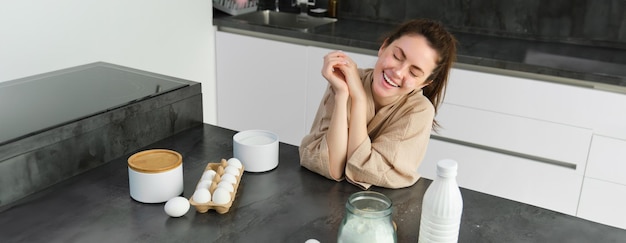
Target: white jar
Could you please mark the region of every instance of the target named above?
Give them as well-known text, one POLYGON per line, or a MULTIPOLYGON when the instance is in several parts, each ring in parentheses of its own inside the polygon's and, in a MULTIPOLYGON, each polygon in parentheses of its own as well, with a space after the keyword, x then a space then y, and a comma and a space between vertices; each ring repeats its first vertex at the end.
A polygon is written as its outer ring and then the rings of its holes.
POLYGON ((279 140, 278 135, 270 131, 262 130, 248 130, 239 132, 233 136, 233 157, 238 159, 242 164, 246 172, 265 172, 273 169, 278 166, 279 158, 279 140))
POLYGON ((183 182, 182 157, 180 154, 174 151, 163 149, 153 149, 139 152, 129 157, 128 162, 129 183, 130 195, 134 200, 145 203, 162 203, 182 194, 184 189, 183 182))

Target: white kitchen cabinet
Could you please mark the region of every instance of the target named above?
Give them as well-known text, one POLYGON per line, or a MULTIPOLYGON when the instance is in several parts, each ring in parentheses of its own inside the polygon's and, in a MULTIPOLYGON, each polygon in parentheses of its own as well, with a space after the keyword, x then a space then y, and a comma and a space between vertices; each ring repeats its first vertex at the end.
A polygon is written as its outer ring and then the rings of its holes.
POLYGON ((532 157, 538 160, 560 165, 575 170, 578 174, 583 175, 593 132, 589 129, 569 126, 557 123, 523 117, 485 110, 483 109, 444 103, 439 110, 437 119, 442 128, 436 135, 464 143, 469 143, 485 147, 489 149, 500 150, 504 153, 510 152, 521 156, 532 157))
POLYGON ((423 177, 433 179, 436 175, 436 162, 442 159, 453 159, 458 162, 458 172, 457 179, 459 186, 473 190, 525 203, 572 215, 576 214, 578 199, 583 177, 574 170, 523 158, 437 140, 431 138, 426 155, 419 170, 423 177))
POLYGON ((626 229, 626 185, 622 185, 593 178, 585 177, 582 189, 577 216, 588 220, 620 228, 626 229))
POLYGON ((626 192, 626 140, 622 140, 601 136, 594 136, 591 148, 586 172, 579 204, 578 215, 583 218, 617 227, 626 228, 626 192))
POLYGON ((305 46, 229 33, 218 31, 216 35, 217 109, 217 125, 235 130, 263 129, 277 133, 281 142, 298 145, 304 133, 305 102, 303 98, 305 91, 307 67, 307 54, 305 46))
POLYGON ((434 135, 420 170, 425 178, 434 178, 437 161, 446 158, 453 158, 459 162, 459 186, 573 215, 576 215, 589 149, 594 131, 594 127, 578 116, 581 109, 591 107, 583 97, 590 93, 582 88, 527 79, 454 68, 452 73, 444 102, 436 118, 442 126, 434 135))
POLYGON ((626 139, 626 95, 588 88, 530 79, 461 69, 453 69, 445 100, 446 103, 467 106, 497 112, 584 128, 592 129, 595 134, 613 137, 622 139, 626 139))
POLYGON ((585 176, 592 178, 599 179, 619 184, 626 185, 626 140, 621 140, 597 135, 594 136, 590 151, 587 169, 585 176))

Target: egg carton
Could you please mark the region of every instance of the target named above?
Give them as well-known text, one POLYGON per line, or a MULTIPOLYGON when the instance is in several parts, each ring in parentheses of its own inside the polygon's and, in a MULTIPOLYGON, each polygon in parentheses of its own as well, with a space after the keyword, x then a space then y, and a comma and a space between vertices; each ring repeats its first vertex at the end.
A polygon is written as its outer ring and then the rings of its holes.
POLYGON ((231 0, 213 0, 213 7, 228 14, 233 15, 233 16, 247 13, 257 11, 257 0, 249 0, 244 6, 240 7, 239 7, 235 1, 231 0))
MULTIPOLYGON (((212 200, 206 203, 199 203, 194 201, 192 195, 189 199, 190 204, 196 208, 197 212, 201 213, 205 213, 211 210, 215 210, 217 213, 222 214, 229 212, 231 206, 235 199, 240 182, 243 175, 244 170, 243 165, 239 170, 239 176, 237 176, 237 183, 233 184, 234 190, 230 193, 231 199, 228 203, 224 204, 215 204, 212 200)), ((221 176, 225 173, 224 170, 228 163, 225 159, 222 159, 220 163, 208 163, 204 171, 212 170, 216 171, 216 175, 214 176, 213 181, 209 189, 212 196, 217 186, 217 185, 221 180, 221 176)), ((197 187, 201 180, 199 180, 196 186, 197 187)))

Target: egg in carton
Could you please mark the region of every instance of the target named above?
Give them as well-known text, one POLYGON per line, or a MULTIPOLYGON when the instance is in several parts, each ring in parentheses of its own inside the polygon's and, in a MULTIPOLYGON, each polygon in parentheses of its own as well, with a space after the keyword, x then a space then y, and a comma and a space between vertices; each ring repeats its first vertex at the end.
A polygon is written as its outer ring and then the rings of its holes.
POLYGON ((235 198, 243 173, 244 169, 239 160, 233 158, 229 160, 222 159, 220 163, 208 163, 196 187, 194 194, 189 199, 190 204, 195 207, 198 212, 205 213, 210 210, 214 210, 220 214, 223 214, 228 212, 235 198))

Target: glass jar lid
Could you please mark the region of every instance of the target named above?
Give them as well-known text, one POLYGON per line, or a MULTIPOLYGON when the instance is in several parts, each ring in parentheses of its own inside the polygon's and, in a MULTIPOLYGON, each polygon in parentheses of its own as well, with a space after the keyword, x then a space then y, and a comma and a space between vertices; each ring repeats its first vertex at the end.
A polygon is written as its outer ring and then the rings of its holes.
POLYGON ((349 198, 346 204, 346 209, 350 211, 354 215, 365 217, 372 218, 386 217, 390 215, 392 211, 392 203, 390 199, 383 194, 378 192, 368 191, 363 191, 361 192, 353 193, 349 198))

